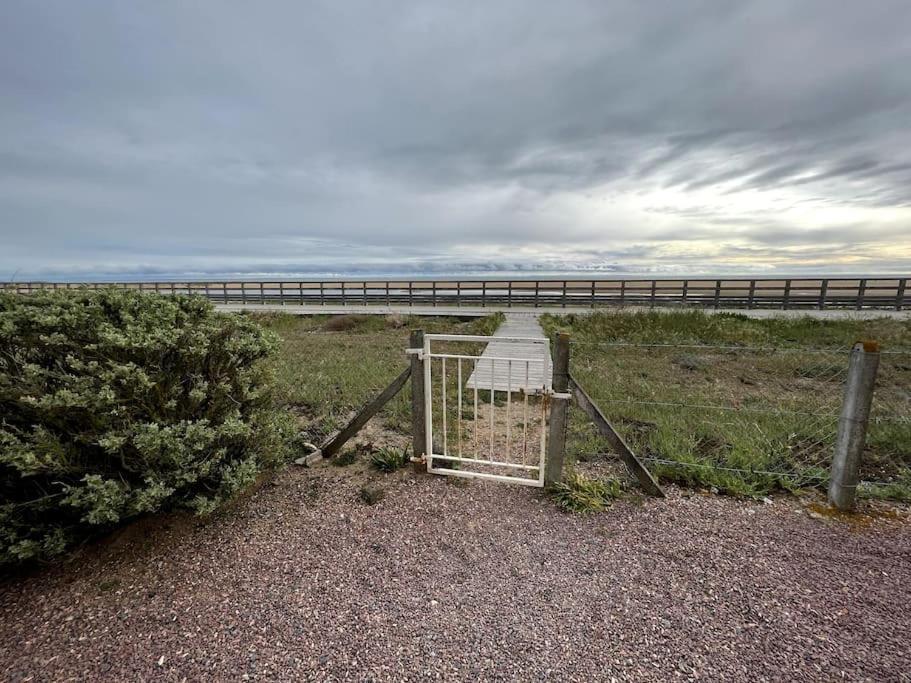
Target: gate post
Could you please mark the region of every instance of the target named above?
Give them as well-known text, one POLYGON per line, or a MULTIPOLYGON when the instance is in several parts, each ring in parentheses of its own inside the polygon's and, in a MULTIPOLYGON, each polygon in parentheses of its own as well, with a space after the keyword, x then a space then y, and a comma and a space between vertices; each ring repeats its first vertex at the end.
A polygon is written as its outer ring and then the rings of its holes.
POLYGON ((846 510, 853 507, 859 478, 858 471, 865 443, 866 429, 870 411, 879 361, 879 345, 875 342, 859 342, 854 345, 851 354, 842 409, 839 421, 836 445, 832 464, 828 498, 830 503, 839 509, 846 510))
POLYGON ((557 337, 554 352, 552 386, 554 392, 563 396, 551 396, 552 402, 551 406, 545 467, 545 486, 552 486, 562 480, 565 446, 565 433, 569 404, 568 391, 569 369, 569 346, 570 336, 566 333, 559 333, 557 337))
POLYGON ((414 472, 419 473, 426 473, 427 463, 418 460, 426 455, 426 424, 424 386, 424 361, 415 351, 424 349, 424 330, 417 329, 411 331, 409 341, 411 369, 411 404, 412 426, 412 454, 414 458, 414 472))

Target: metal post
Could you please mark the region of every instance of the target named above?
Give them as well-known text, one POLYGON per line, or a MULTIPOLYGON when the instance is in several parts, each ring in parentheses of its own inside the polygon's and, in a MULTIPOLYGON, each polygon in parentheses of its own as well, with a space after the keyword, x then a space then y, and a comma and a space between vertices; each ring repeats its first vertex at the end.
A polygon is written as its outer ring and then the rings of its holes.
POLYGON ((819 310, 824 310, 825 306, 826 299, 828 286, 828 279, 823 279, 821 285, 818 307, 819 310))
POLYGON ((906 288, 907 281, 905 278, 900 280, 896 300, 896 310, 900 311, 903 309, 903 305, 906 288))
MULTIPOLYGON (((551 397, 551 404, 545 467, 545 486, 550 486, 562 480, 565 446, 565 433, 569 404, 569 399, 562 397, 551 397)), ((559 394, 567 394, 568 390, 569 370, 569 349, 570 335, 561 332, 557 337, 554 353, 552 383, 553 391, 559 394)))
POLYGON ((851 509, 854 505, 856 490, 859 478, 858 471, 865 443, 866 429, 870 411, 879 361, 879 345, 875 342, 856 342, 851 353, 842 409, 838 425, 837 438, 832 466, 828 497, 829 503, 842 510, 851 509))
POLYGON ((412 330, 410 334, 409 346, 412 351, 411 360, 411 402, 412 424, 412 452, 415 459, 414 468, 416 473, 426 472, 426 464, 417 460, 426 454, 426 440, 424 376, 424 363, 430 361, 423 361, 413 350, 424 348, 424 330, 412 330))
POLYGON ((783 309, 788 311, 789 307, 791 287, 793 282, 789 279, 786 281, 783 300, 783 309))

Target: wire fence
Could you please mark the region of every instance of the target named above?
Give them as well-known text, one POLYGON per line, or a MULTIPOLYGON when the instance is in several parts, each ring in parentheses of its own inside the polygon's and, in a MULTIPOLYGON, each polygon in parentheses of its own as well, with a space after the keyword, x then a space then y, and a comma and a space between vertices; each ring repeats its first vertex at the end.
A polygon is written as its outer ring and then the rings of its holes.
MULTIPOLYGON (((774 490, 827 485, 834 450, 850 354, 849 349, 774 348, 712 345, 573 342, 570 369, 628 443, 659 476, 686 484, 710 486, 736 493, 758 494, 774 490)), ((883 353, 861 473, 863 494, 887 497, 904 497, 911 488, 908 470, 911 465, 911 353, 907 352, 883 353)), ((570 419, 567 448, 570 456, 582 461, 611 450, 579 414, 570 419)))

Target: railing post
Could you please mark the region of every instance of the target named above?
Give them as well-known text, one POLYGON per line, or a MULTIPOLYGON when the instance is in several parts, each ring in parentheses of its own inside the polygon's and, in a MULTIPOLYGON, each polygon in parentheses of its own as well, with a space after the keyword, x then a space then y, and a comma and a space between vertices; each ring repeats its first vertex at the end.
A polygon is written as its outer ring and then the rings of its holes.
POLYGON ((714 310, 718 310, 720 304, 721 284, 721 280, 715 280, 714 305, 714 310))
POLYGON ((748 309, 752 309, 754 308, 756 281, 754 278, 750 283, 748 298, 748 309))
POLYGON ((828 286, 828 279, 823 279, 821 285, 820 295, 819 299, 818 308, 820 310, 824 310, 825 306, 826 299, 828 286))
POLYGON ((790 294, 792 283, 791 279, 787 279, 785 285, 783 300, 783 309, 788 311, 790 300, 790 294))
POLYGON ((510 279, 507 286, 508 287, 507 292, 507 307, 512 308, 512 282, 510 279))
MULTIPOLYGON (((548 439, 545 466, 545 486, 550 486, 562 480, 565 448, 565 433, 570 399, 561 397, 552 397, 548 430, 548 439)), ((568 390, 569 372, 570 336, 566 333, 560 333, 557 337, 555 346, 553 364, 552 387, 555 393, 567 394, 568 390)))
POLYGON ((856 304, 856 310, 860 310, 863 309, 866 290, 867 283, 867 279, 862 279, 859 285, 858 296, 856 304))
POLYGON ((486 307, 486 281, 482 281, 482 307, 486 307))
POLYGON ((657 282, 654 278, 651 282, 651 291, 650 302, 651 308, 654 308, 656 304, 656 288, 657 282))
POLYGON ((426 455, 426 422, 424 382, 424 363, 430 361, 425 361, 414 352, 416 349, 424 350, 424 330, 412 330, 410 334, 409 345, 411 352, 410 360, 411 366, 411 403, 412 425, 412 453, 415 459, 414 464, 414 470, 418 473, 426 472, 426 462, 421 462, 417 460, 426 455))
MULTIPOLYGON (((535 283, 534 307, 537 308, 539 307, 539 291, 540 281, 536 280, 535 283)), ((900 311, 900 304, 898 309, 900 311)))
POLYGON ((907 279, 901 279, 899 283, 896 302, 896 310, 901 311, 903 308, 904 298, 906 289, 907 279))
POLYGON ((840 510, 850 510, 854 505, 859 476, 858 472, 865 443, 866 429, 871 407, 880 355, 877 342, 856 342, 851 352, 843 404, 838 426, 837 438, 831 470, 828 501, 840 510))
POLYGON ((562 308, 566 308, 567 292, 567 281, 564 280, 562 284, 562 308))

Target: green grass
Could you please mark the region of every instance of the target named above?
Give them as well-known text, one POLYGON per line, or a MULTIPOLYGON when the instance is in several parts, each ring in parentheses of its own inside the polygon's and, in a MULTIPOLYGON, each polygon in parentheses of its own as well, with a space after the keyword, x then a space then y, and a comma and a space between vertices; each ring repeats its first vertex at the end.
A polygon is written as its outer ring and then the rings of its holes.
MULTIPOLYGON (((409 363, 406 353, 410 329, 422 329, 428 333, 490 334, 499 324, 503 314, 467 320, 451 317, 414 317, 394 315, 298 316, 287 314, 252 314, 264 325, 279 334, 282 340, 281 348, 273 362, 278 400, 300 418, 312 441, 317 442, 343 425, 353 411, 359 408, 387 386, 409 363)), ((411 433, 410 386, 406 386, 379 414, 386 427, 404 434, 411 433)))
POLYGON ((409 455, 407 449, 402 449, 390 447, 383 447, 376 451, 371 457, 371 465, 376 469, 382 472, 393 472, 406 466, 409 461, 409 455))
MULTIPOLYGON (((741 315, 711 315, 696 311, 604 314, 588 316, 546 316, 543 321, 547 332, 568 331, 572 337, 571 370, 637 454, 648 459, 650 468, 663 479, 691 486, 714 487, 728 493, 757 496, 773 491, 825 484, 834 445, 850 346, 856 339, 876 339, 887 349, 911 348, 911 323, 905 320, 751 319, 741 315)), ((900 498, 911 491, 905 472, 911 465, 911 354, 883 355, 875 402, 861 474, 865 480, 889 482, 889 497, 900 498)), ((569 456, 580 462, 611 449, 578 411, 571 411, 567 444, 569 456)))
POLYGON ((568 512, 581 513, 601 511, 621 494, 621 486, 618 480, 612 479, 601 480, 593 479, 572 470, 563 479, 549 490, 559 507, 568 512))

